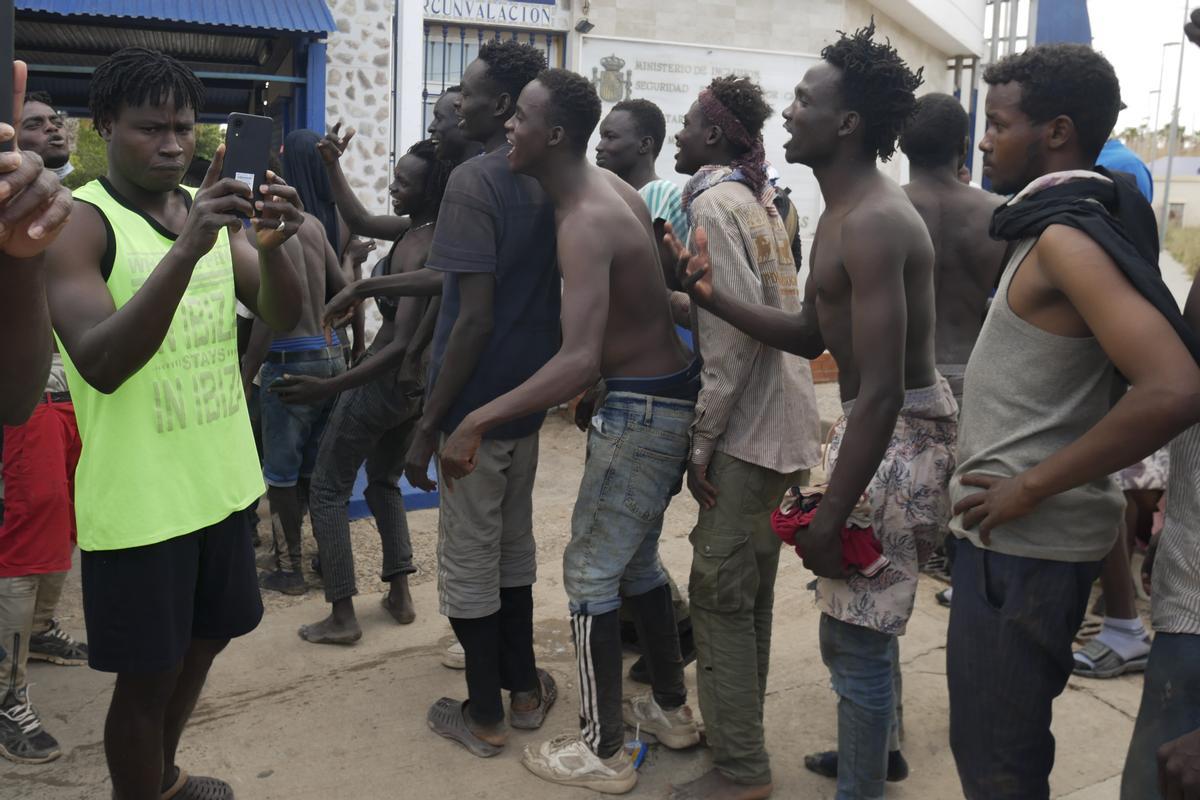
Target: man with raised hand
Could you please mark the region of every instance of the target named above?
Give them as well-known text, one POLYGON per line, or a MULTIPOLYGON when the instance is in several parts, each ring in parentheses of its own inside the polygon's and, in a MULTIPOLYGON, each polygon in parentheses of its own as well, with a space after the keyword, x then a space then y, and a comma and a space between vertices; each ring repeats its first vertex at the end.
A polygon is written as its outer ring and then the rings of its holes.
POLYGON ((508 126, 509 164, 514 173, 535 177, 554 205, 559 267, 563 279, 562 346, 550 360, 524 383, 466 416, 440 451, 442 475, 459 480, 450 490, 471 482, 483 436, 495 427, 568 401, 603 376, 608 392, 590 432, 584 474, 572 521, 572 536, 564 554, 564 585, 569 601, 581 688, 580 733, 556 738, 525 750, 524 765, 546 781, 620 794, 634 787, 638 777, 623 749, 625 724, 642 729, 671 749, 693 746, 700 733, 689 709, 670 588, 657 551, 664 513, 673 495, 681 488, 700 370, 676 334, 648 211, 636 191, 615 175, 592 165, 586 159, 587 142, 600 117, 600 99, 587 79, 566 70, 551 69, 524 88, 508 126), (653 693, 623 701, 619 610, 623 602, 631 604, 650 668, 653 693))
POLYGON ((246 408, 236 349, 235 298, 277 331, 296 325, 302 301, 298 271, 281 246, 297 232, 303 219, 295 192, 270 172, 256 203, 247 184, 220 177, 225 147, 219 146, 201 188, 194 193, 179 187, 196 147, 195 126, 205 93, 194 72, 168 55, 140 48, 125 48, 104 61, 92 76, 89 100, 96 128, 108 146, 108 174, 78 189, 70 223, 47 253, 47 296, 84 445, 76 476, 76 507, 90 666, 117 676, 105 726, 105 752, 116 800, 180 797, 232 798, 232 788, 222 780, 191 776, 174 762, 180 738, 213 662, 231 639, 253 631, 262 616, 250 531, 243 511, 264 489, 246 408), (242 219, 253 218, 252 231, 244 234, 242 219))

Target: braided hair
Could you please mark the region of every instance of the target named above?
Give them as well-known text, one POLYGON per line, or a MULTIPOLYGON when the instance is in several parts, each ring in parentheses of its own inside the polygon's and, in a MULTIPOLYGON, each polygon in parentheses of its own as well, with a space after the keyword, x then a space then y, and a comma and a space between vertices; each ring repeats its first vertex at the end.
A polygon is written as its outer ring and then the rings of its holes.
POLYGON ((192 70, 174 58, 161 52, 139 47, 127 47, 116 52, 96 69, 90 82, 89 103, 94 125, 98 128, 116 118, 122 104, 129 106, 164 103, 172 98, 176 111, 190 107, 197 112, 202 108, 205 94, 203 85, 192 70))
POLYGON ((455 166, 455 162, 448 159, 438 159, 437 154, 437 146, 431 139, 420 140, 408 149, 407 154, 421 159, 427 163, 427 170, 423 192, 427 208, 434 209, 439 209, 447 186, 451 172, 455 166))
POLYGON ((875 26, 873 19, 869 25, 849 35, 842 32, 839 40, 823 49, 821 58, 841 71, 841 93, 847 109, 859 113, 864 134, 863 141, 866 152, 885 162, 895 153, 897 138, 913 113, 916 104, 915 91, 923 82, 923 67, 914 73, 888 40, 883 43, 874 41, 875 26))

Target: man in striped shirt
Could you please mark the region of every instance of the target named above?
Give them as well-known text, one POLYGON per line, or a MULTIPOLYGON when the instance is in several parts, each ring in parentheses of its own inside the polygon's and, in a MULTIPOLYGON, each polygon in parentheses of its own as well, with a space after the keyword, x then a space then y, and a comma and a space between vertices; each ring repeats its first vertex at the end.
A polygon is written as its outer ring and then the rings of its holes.
POLYGON ((676 289, 674 253, 661 244, 666 224, 670 224, 677 237, 686 242, 689 229, 687 218, 682 209, 680 188, 673 182, 659 177, 655 169, 655 162, 661 151, 665 138, 665 119, 660 107, 642 98, 618 102, 599 125, 600 138, 595 149, 597 166, 610 170, 640 193, 649 210, 660 249, 667 285, 676 289))
MULTIPOLYGON (((702 506, 691 539, 695 551, 688 589, 698 658, 698 692, 715 770, 674 790, 673 799, 732 798, 738 800, 769 797, 772 780, 761 717, 768 670, 775 580, 781 545, 770 526, 770 515, 789 486, 806 482, 808 470, 819 462, 819 423, 810 368, 801 358, 761 345, 705 309, 693 307, 693 327, 703 365, 688 467, 688 486, 702 506)), ((713 283, 730 296, 783 313, 800 311, 796 269, 787 231, 772 202, 774 193, 767 179, 761 131, 772 112, 759 87, 746 78, 716 78, 691 107, 677 136, 676 170, 692 176, 683 195, 694 230, 703 227, 706 236, 695 235, 710 255, 713 283)))

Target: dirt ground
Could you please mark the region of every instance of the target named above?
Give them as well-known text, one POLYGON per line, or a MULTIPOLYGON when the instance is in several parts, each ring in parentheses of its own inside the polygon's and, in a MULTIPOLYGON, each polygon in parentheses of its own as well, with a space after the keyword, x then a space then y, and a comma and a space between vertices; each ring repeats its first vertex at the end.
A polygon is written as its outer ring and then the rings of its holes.
MULTIPOLYGON (((424 713, 437 697, 465 695, 462 674, 440 666, 439 651, 451 640, 449 625, 436 612, 435 543, 436 509, 409 515, 418 571, 413 584, 419 619, 407 627, 396 626, 380 607, 380 548, 373 521, 353 523, 363 641, 349 648, 309 645, 296 636, 298 625, 324 617, 327 608, 317 586, 299 599, 268 595, 266 616, 256 632, 233 643, 217 662, 181 747, 179 762, 187 771, 226 778, 242 800, 312 798, 581 798, 591 793, 545 784, 518 763, 522 747, 575 726, 578 696, 561 579, 561 559, 583 460, 583 435, 555 415, 543 430, 535 510, 541 572, 535 591, 537 648, 540 662, 557 677, 561 695, 542 732, 514 732, 504 754, 485 762, 427 731, 424 713)), ((803 769, 802 755, 835 745, 835 701, 817 647, 817 613, 806 585, 812 576, 785 550, 778 578, 773 658, 766 723, 778 798, 832 798, 834 784, 803 769)), ((48 730, 61 741, 65 755, 57 762, 33 768, 0 761, 0 799, 109 798, 101 732, 113 678, 87 669, 31 664, 32 695, 48 730)), ((888 785, 888 797, 939 800, 961 797, 949 748, 944 649, 948 612, 933 601, 940 582, 923 576, 913 619, 901 645, 906 733, 904 750, 913 771, 907 782, 888 785)), ((1140 695, 1140 676, 1108 681, 1074 680, 1055 706, 1054 725, 1059 752, 1052 784, 1054 797, 1093 800, 1114 798, 1140 695)), ((669 782, 691 779, 710 767, 706 751, 668 752, 654 746, 633 797, 663 797, 669 782)), ((697 508, 685 491, 668 510, 662 543, 663 560, 684 585, 690 560, 689 533, 697 508)), ((65 627, 76 635, 84 634, 77 573, 73 574, 60 612, 65 627)), ((837 400, 824 388, 821 407, 836 411, 837 400)), ((694 667, 688 668, 688 681, 694 687, 694 667)))

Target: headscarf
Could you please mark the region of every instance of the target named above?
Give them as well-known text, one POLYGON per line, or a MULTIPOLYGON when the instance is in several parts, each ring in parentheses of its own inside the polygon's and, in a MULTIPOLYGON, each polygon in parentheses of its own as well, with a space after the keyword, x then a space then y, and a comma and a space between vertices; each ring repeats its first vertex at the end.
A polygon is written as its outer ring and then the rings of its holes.
POLYGON ((339 240, 338 217, 330 181, 321 157, 316 148, 321 137, 315 132, 307 129, 297 129, 288 134, 285 139, 282 160, 283 177, 298 193, 305 210, 319 219, 335 252, 340 253, 342 244, 339 240))
POLYGON ((774 205, 775 189, 768 177, 769 166, 766 162, 762 135, 752 136, 741 121, 720 100, 711 90, 706 88, 699 93, 698 103, 707 121, 720 128, 728 141, 743 152, 727 165, 709 165, 702 168, 685 186, 682 201, 683 209, 690 214, 690 205, 695 196, 721 182, 731 180, 745 184, 770 214, 778 213, 774 205))

